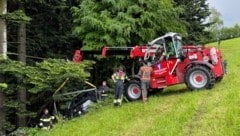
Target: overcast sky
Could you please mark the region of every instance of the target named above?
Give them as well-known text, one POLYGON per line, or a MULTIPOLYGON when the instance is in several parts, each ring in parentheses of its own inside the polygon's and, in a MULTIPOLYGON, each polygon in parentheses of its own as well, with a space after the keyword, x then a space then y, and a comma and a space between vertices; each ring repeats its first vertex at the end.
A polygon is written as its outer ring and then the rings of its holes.
POLYGON ((240 24, 240 0, 207 0, 208 4, 209 2, 210 7, 214 7, 220 12, 222 16, 221 18, 222 18, 224 22, 224 26, 234 26, 236 24, 240 24))

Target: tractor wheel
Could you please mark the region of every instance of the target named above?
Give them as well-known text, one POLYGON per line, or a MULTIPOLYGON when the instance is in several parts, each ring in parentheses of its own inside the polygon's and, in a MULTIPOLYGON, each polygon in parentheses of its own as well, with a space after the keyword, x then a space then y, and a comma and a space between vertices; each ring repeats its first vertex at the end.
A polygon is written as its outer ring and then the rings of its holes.
POLYGON ((197 65, 198 66, 194 66, 187 70, 185 77, 185 82, 188 88, 192 90, 199 89, 208 88, 206 89, 211 89, 213 86, 215 82, 215 79, 211 70, 210 70, 206 67, 205 66, 197 65))
POLYGON ((141 92, 140 82, 135 80, 133 80, 129 81, 126 85, 125 94, 128 100, 132 101, 137 100, 141 98, 142 90, 141 92))

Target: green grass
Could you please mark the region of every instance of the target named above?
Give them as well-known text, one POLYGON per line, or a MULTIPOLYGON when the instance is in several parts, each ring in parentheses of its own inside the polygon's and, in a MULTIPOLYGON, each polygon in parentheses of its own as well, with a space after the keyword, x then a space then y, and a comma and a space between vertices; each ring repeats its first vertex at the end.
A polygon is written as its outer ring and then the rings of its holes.
MULTIPOLYGON (((240 38, 232 39, 233 40, 222 41, 221 46, 224 58, 228 60, 228 73, 220 83, 215 84, 214 88, 210 90, 192 91, 187 90, 185 85, 180 85, 169 87, 162 93, 158 93, 149 97, 149 101, 147 103, 143 103, 140 101, 128 103, 123 103, 122 108, 116 108, 111 105, 101 107, 95 111, 79 118, 68 121, 63 121, 55 125, 54 129, 47 131, 40 130, 34 135, 59 136, 87 136, 91 135, 98 136, 146 136, 150 135, 161 136, 193 136, 206 136, 210 135, 217 136, 236 136, 240 135, 240 81, 238 77, 240 73, 240 38)), ((216 45, 216 42, 209 45, 216 45)))

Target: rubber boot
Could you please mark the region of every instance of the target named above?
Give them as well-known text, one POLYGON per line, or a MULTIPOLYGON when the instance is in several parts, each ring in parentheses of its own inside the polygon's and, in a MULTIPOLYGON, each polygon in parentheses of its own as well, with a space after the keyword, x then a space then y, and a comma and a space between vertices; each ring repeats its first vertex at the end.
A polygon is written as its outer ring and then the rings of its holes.
POLYGON ((119 99, 117 100, 118 106, 121 106, 121 101, 122 103, 121 99, 119 99))
POLYGON ((114 101, 114 106, 118 106, 118 102, 115 98, 114 101))

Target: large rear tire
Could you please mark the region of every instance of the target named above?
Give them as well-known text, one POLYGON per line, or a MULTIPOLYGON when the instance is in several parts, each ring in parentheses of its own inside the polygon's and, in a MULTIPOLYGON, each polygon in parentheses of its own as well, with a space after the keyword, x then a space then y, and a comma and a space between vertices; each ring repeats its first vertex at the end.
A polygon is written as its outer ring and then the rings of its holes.
POLYGON ((189 89, 194 90, 202 89, 204 88, 211 89, 213 86, 215 82, 215 79, 211 70, 206 67, 201 65, 196 65, 198 66, 194 66, 188 69, 185 76, 185 83, 189 89))
POLYGON ((142 93, 140 85, 140 81, 135 80, 131 80, 126 84, 125 95, 129 101, 133 101, 137 100, 141 98, 142 93))

